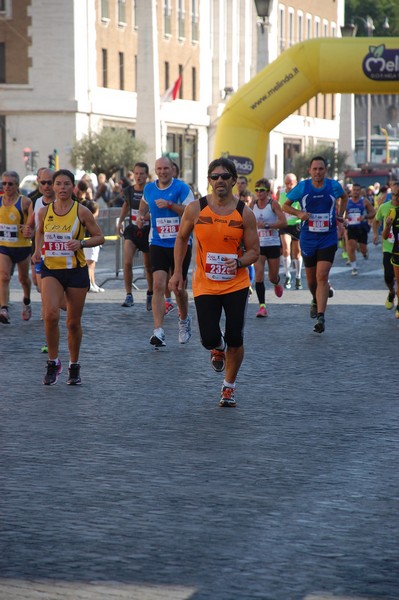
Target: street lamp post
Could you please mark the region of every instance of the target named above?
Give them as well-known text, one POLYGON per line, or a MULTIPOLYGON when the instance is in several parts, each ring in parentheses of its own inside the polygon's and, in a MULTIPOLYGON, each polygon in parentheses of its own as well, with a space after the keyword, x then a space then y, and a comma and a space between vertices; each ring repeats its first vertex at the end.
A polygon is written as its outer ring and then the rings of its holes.
MULTIPOLYGON (((367 37, 373 37, 375 28, 373 20, 368 14, 366 18, 358 16, 354 16, 353 19, 350 24, 343 27, 341 27, 341 32, 344 37, 356 36, 357 31, 357 27, 354 23, 353 20, 357 19, 362 22, 367 33, 367 37)), ((367 93, 366 98, 366 136, 365 161, 368 165, 371 161, 371 138, 372 108, 371 95, 367 93)), ((387 31, 389 28, 389 22, 387 16, 382 27, 387 31)))

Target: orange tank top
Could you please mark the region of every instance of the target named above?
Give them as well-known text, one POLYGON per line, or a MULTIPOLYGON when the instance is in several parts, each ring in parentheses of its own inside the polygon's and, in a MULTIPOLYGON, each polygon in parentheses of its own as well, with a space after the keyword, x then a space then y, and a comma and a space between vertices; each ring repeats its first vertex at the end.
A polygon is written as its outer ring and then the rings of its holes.
POLYGON ((239 258, 243 253, 242 247, 244 230, 242 215, 245 205, 242 201, 238 201, 235 209, 228 215, 219 215, 213 212, 209 206, 205 196, 200 201, 200 211, 198 219, 194 227, 194 231, 197 243, 196 252, 196 268, 193 279, 193 291, 194 297, 209 294, 214 295, 227 294, 250 286, 248 271, 246 268, 240 268, 235 275, 228 274, 222 258, 227 257, 239 258))

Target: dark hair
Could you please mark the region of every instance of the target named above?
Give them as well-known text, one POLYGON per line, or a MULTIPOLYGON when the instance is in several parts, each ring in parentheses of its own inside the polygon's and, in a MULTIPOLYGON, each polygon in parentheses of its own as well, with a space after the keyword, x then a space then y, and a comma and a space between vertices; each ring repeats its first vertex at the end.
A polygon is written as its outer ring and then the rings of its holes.
POLYGON ((327 169, 327 163, 326 159, 322 156, 314 156, 310 161, 309 166, 311 166, 314 161, 322 161, 327 169))
POLYGON ((234 162, 227 158, 222 157, 212 161, 209 165, 208 170, 208 178, 212 174, 213 170, 218 167, 222 167, 226 169, 232 176, 235 181, 238 177, 236 167, 234 162))
POLYGON ((262 179, 257 180, 255 184, 255 187, 263 186, 264 187, 268 190, 266 191, 270 191, 271 187, 270 181, 269 180, 265 178, 260 178, 262 179))
POLYGON ((172 165, 175 169, 176 173, 176 176, 179 177, 180 171, 179 165, 174 161, 172 161, 172 165))
POLYGON ((246 176, 244 175, 239 175, 238 178, 240 180, 244 180, 247 185, 248 181, 248 180, 246 176))
POLYGON ((88 190, 88 184, 83 180, 79 180, 77 183, 77 187, 80 191, 85 192, 88 190))
POLYGON ((70 179, 73 185, 75 184, 75 179, 74 174, 70 171, 66 169, 59 169, 59 170, 55 172, 52 179, 54 184, 56 178, 61 175, 66 176, 70 179))
POLYGON ((136 162, 134 165, 133 170, 136 166, 137 167, 145 169, 146 173, 149 174, 149 167, 147 163, 143 162, 136 162))

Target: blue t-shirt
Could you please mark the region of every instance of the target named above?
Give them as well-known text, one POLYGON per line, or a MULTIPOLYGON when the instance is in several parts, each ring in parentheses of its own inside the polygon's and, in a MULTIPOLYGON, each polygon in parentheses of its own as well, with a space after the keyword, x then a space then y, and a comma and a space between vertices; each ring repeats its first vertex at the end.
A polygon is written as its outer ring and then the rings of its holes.
POLYGON ((314 254, 316 250, 326 248, 337 244, 336 207, 336 199, 344 195, 344 191, 341 185, 335 180, 326 178, 322 188, 316 188, 311 184, 311 179, 307 179, 300 182, 287 194, 287 198, 292 202, 299 202, 302 211, 312 214, 307 221, 301 221, 300 243, 302 252, 305 256, 310 256, 314 254))
POLYGON ((150 245, 155 245, 167 248, 174 248, 176 237, 179 229, 181 217, 174 211, 168 208, 158 208, 155 201, 160 199, 175 203, 182 205, 186 205, 195 200, 191 189, 186 183, 178 179, 172 179, 171 185, 164 189, 160 189, 157 184, 157 181, 148 183, 144 186, 143 199, 148 205, 151 218, 151 224, 149 238, 150 245))

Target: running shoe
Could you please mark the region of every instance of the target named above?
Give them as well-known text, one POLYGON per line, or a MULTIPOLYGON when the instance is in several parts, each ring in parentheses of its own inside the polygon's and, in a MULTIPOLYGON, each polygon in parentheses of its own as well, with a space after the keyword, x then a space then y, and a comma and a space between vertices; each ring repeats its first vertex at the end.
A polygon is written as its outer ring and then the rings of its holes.
POLYGON ((395 315, 396 319, 399 319, 399 306, 398 304, 395 311, 395 315))
POLYGON ((43 379, 42 384, 50 386, 56 384, 59 376, 62 371, 62 366, 60 360, 56 361, 48 360, 47 363, 47 370, 46 374, 43 379))
POLYGON ((221 398, 219 404, 220 407, 234 407, 236 406, 236 402, 234 394, 235 390, 231 387, 223 386, 221 392, 221 398))
POLYGON ((150 344, 155 346, 157 348, 166 346, 164 330, 161 328, 156 328, 158 329, 154 329, 153 335, 150 339, 150 344))
POLYGON ((344 259, 348 259, 348 253, 345 251, 343 251, 342 254, 342 258, 344 259))
POLYGON ((295 278, 295 289, 297 290, 301 290, 303 286, 302 285, 301 279, 299 278, 295 278))
POLYGON ((10 320, 9 316, 8 309, 7 307, 2 307, 0 310, 0 323, 6 324, 10 324, 10 320))
POLYGON ((147 294, 146 299, 146 309, 147 311, 151 311, 152 309, 152 294, 147 294))
POLYGON ((31 320, 30 319, 32 315, 32 309, 31 304, 26 305, 24 304, 23 303, 22 314, 22 319, 25 321, 31 320))
POLYGON ((317 316, 317 321, 313 329, 313 331, 317 333, 321 333, 325 331, 325 320, 324 316, 319 316, 318 318, 317 316))
POLYGON ((353 276, 357 276, 358 274, 358 269, 356 268, 352 268, 351 275, 353 276))
POLYGON ((132 307, 134 304, 134 299, 132 294, 127 294, 124 303, 120 306, 125 307, 132 307))
POLYGON ((268 314, 266 308, 264 304, 261 304, 259 309, 257 313, 256 314, 256 318, 264 318, 268 317, 268 314))
POLYGON ((46 355, 48 352, 48 347, 46 343, 41 347, 41 353, 45 353, 46 355))
POLYGON ((366 254, 363 255, 364 259, 367 260, 369 259, 369 255, 367 251, 366 254))
POLYGON ((274 291, 275 295, 279 298, 282 297, 284 288, 283 287, 280 282, 280 278, 278 283, 274 285, 274 291))
POLYGON ((315 318, 317 317, 317 306, 316 302, 312 299, 310 306, 310 318, 314 319, 315 318))
POLYGON ((391 310, 392 309, 394 305, 395 293, 389 293, 385 302, 385 307, 389 310, 391 310))
POLYGON ((178 334, 180 344, 184 344, 188 342, 190 339, 192 334, 191 329, 191 324, 192 320, 190 316, 188 315, 187 314, 187 319, 183 320, 179 318, 178 331, 179 329, 179 336, 178 334))
POLYGON ((284 284, 284 287, 287 289, 291 289, 291 278, 290 276, 286 276, 284 284))
POLYGON ((329 282, 329 288, 328 297, 331 298, 334 296, 335 291, 332 285, 329 282))
POLYGON ((211 351, 211 356, 210 358, 211 364, 213 368, 216 372, 221 372, 224 370, 225 366, 225 352, 220 350, 214 349, 212 350, 211 351))
POLYGON ((105 291, 104 288, 99 287, 97 284, 91 284, 90 286, 90 290, 88 291, 95 293, 103 292, 105 291))
POLYGON ((169 314, 175 310, 176 309, 176 305, 171 302, 165 302, 165 315, 169 314))
POLYGON ((81 385, 82 381, 81 382, 80 371, 80 364, 78 363, 71 363, 68 370, 69 374, 67 382, 67 385, 81 385))

